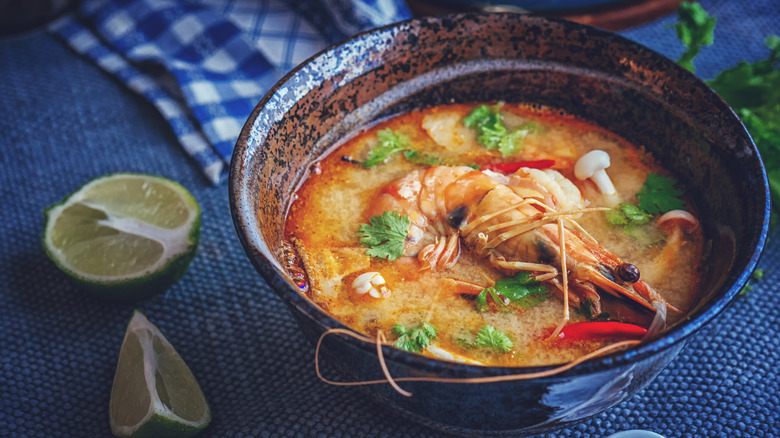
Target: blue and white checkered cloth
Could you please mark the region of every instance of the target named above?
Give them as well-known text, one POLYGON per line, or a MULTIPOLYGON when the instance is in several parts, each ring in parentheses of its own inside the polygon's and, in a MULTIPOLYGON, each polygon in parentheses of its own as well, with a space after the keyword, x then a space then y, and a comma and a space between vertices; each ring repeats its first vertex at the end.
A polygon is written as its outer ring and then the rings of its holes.
POLYGON ((182 146, 202 169, 208 179, 216 184, 225 179, 232 151, 241 128, 254 107, 270 87, 287 71, 320 50, 357 32, 408 18, 411 14, 402 0, 84 0, 75 13, 51 24, 49 30, 63 39, 75 50, 91 59, 101 67, 153 103, 170 125, 182 146))

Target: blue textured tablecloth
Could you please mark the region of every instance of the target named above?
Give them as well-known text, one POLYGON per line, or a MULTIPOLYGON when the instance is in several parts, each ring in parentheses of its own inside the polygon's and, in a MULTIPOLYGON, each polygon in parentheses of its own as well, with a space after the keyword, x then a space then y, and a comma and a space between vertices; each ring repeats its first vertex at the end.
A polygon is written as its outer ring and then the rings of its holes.
POLYGON ((249 113, 266 92, 291 68, 327 46, 358 32, 405 19, 411 16, 403 0, 294 0, 80 0, 76 8, 48 27, 76 52, 86 57, 151 102, 168 122, 182 146, 209 179, 216 184, 226 179, 229 163, 238 134, 249 113))
MULTIPOLYGON (((397 417, 367 400, 358 389, 328 386, 315 378, 312 346, 304 340, 283 304, 257 275, 241 249, 230 218, 226 186, 214 186, 204 178, 177 143, 175 135, 153 106, 43 31, 0 41, 0 392, 0 437, 109 437, 108 402, 119 347, 133 308, 139 308, 160 327, 196 374, 213 410, 214 420, 200 437, 406 436, 435 437, 439 434, 397 417), (111 304, 86 295, 66 280, 46 256, 40 244, 44 208, 93 177, 118 170, 156 173, 179 181, 193 193, 203 208, 202 244, 188 273, 166 294, 133 304, 111 304)), ((649 429, 669 437, 778 437, 780 403, 778 386, 780 291, 780 232, 774 230, 760 266, 769 270, 765 278, 688 344, 679 357, 647 388, 628 401, 591 420, 549 436, 560 437, 602 437, 624 429, 649 429)), ((748 1, 703 1, 709 11, 718 16, 715 47, 705 48, 697 62, 698 73, 706 78, 742 59, 755 60, 765 56, 764 35, 780 32, 780 6, 776 0, 748 1)), ((683 51, 667 25, 675 20, 671 17, 623 33, 627 36, 673 58, 683 51)))

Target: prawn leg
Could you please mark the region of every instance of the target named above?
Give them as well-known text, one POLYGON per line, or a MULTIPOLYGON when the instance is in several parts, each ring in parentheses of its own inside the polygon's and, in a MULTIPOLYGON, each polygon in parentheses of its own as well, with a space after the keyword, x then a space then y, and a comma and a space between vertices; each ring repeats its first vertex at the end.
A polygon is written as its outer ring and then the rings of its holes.
POLYGON ((435 243, 428 245, 419 253, 418 258, 423 264, 422 270, 429 269, 433 271, 440 269, 448 269, 455 265, 460 255, 459 234, 453 234, 446 238, 437 238, 435 243))
POLYGON ((526 271, 534 274, 534 279, 553 285, 562 292, 564 307, 562 319, 554 334, 559 333, 570 317, 570 306, 590 302, 590 310, 601 313, 600 294, 609 293, 628 303, 634 302, 648 311, 659 313, 659 307, 679 312, 649 285, 640 279, 638 270, 601 245, 575 219, 585 213, 604 211, 604 207, 587 207, 577 186, 557 171, 521 168, 509 176, 476 170, 463 166, 430 166, 410 173, 386 185, 368 210, 372 216, 387 211, 396 211, 409 216, 412 225, 404 245, 404 255, 417 257, 423 270, 437 271, 455 267, 461 252, 461 243, 476 256, 485 259, 494 267, 508 271, 526 271), (634 268, 635 273, 626 271, 627 267, 634 268))
POLYGON ((616 296, 621 296, 626 297, 648 309, 655 312, 657 310, 652 303, 656 302, 661 303, 671 310, 677 313, 681 313, 681 311, 667 302, 643 281, 639 281, 633 284, 632 287, 624 287, 608 278, 603 274, 589 267, 588 269, 590 280, 601 289, 611 293, 616 296))

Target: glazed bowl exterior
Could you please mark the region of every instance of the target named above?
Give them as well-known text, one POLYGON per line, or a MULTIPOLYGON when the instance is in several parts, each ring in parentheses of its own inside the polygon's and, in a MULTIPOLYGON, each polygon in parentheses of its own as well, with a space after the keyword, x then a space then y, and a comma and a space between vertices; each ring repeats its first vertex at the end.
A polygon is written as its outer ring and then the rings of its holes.
MULTIPOLYGON (((531 434, 561 428, 600 413, 626 399, 647 385, 677 354, 691 336, 720 313, 734 299, 757 263, 767 235, 769 212, 768 186, 763 165, 746 130, 728 106, 704 83, 670 60, 620 36, 571 22, 514 14, 464 14, 444 17, 415 19, 358 35, 311 58, 282 79, 258 104, 243 128, 233 156, 229 185, 231 210, 239 238, 255 268, 286 303, 307 338, 314 342, 329 328, 345 328, 302 294, 284 267, 282 245, 285 216, 296 189, 311 165, 338 141, 373 121, 417 108, 448 103, 498 101, 531 103, 573 115, 602 127, 646 149, 678 178, 700 211, 707 238, 700 304, 682 321, 657 338, 629 350, 590 360, 552 377, 490 383, 403 382, 402 387, 414 394, 407 398, 385 384, 362 387, 369 395, 406 416, 447 432, 490 435, 531 434)), ((516 368, 471 366, 433 359, 384 346, 382 351, 392 376, 470 378, 532 373, 551 367, 516 368)), ((382 379, 375 345, 335 334, 324 339, 321 354, 348 382, 382 379)))

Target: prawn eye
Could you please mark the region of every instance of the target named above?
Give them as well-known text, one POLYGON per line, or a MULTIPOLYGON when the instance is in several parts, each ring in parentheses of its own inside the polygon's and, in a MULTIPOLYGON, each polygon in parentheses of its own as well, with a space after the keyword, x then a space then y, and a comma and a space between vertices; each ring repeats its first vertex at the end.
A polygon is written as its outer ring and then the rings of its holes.
POLYGON ((545 242, 540 239, 536 244, 537 249, 539 254, 539 260, 544 263, 549 263, 555 260, 556 254, 555 250, 551 246, 545 242))
POLYGON ((446 218, 449 225, 458 230, 463 224, 466 218, 468 211, 467 206, 462 205, 455 208, 448 213, 446 218))
POLYGON ((621 263, 617 268, 617 273, 619 278, 629 283, 635 283, 639 280, 640 276, 640 271, 635 265, 627 263, 621 263))

